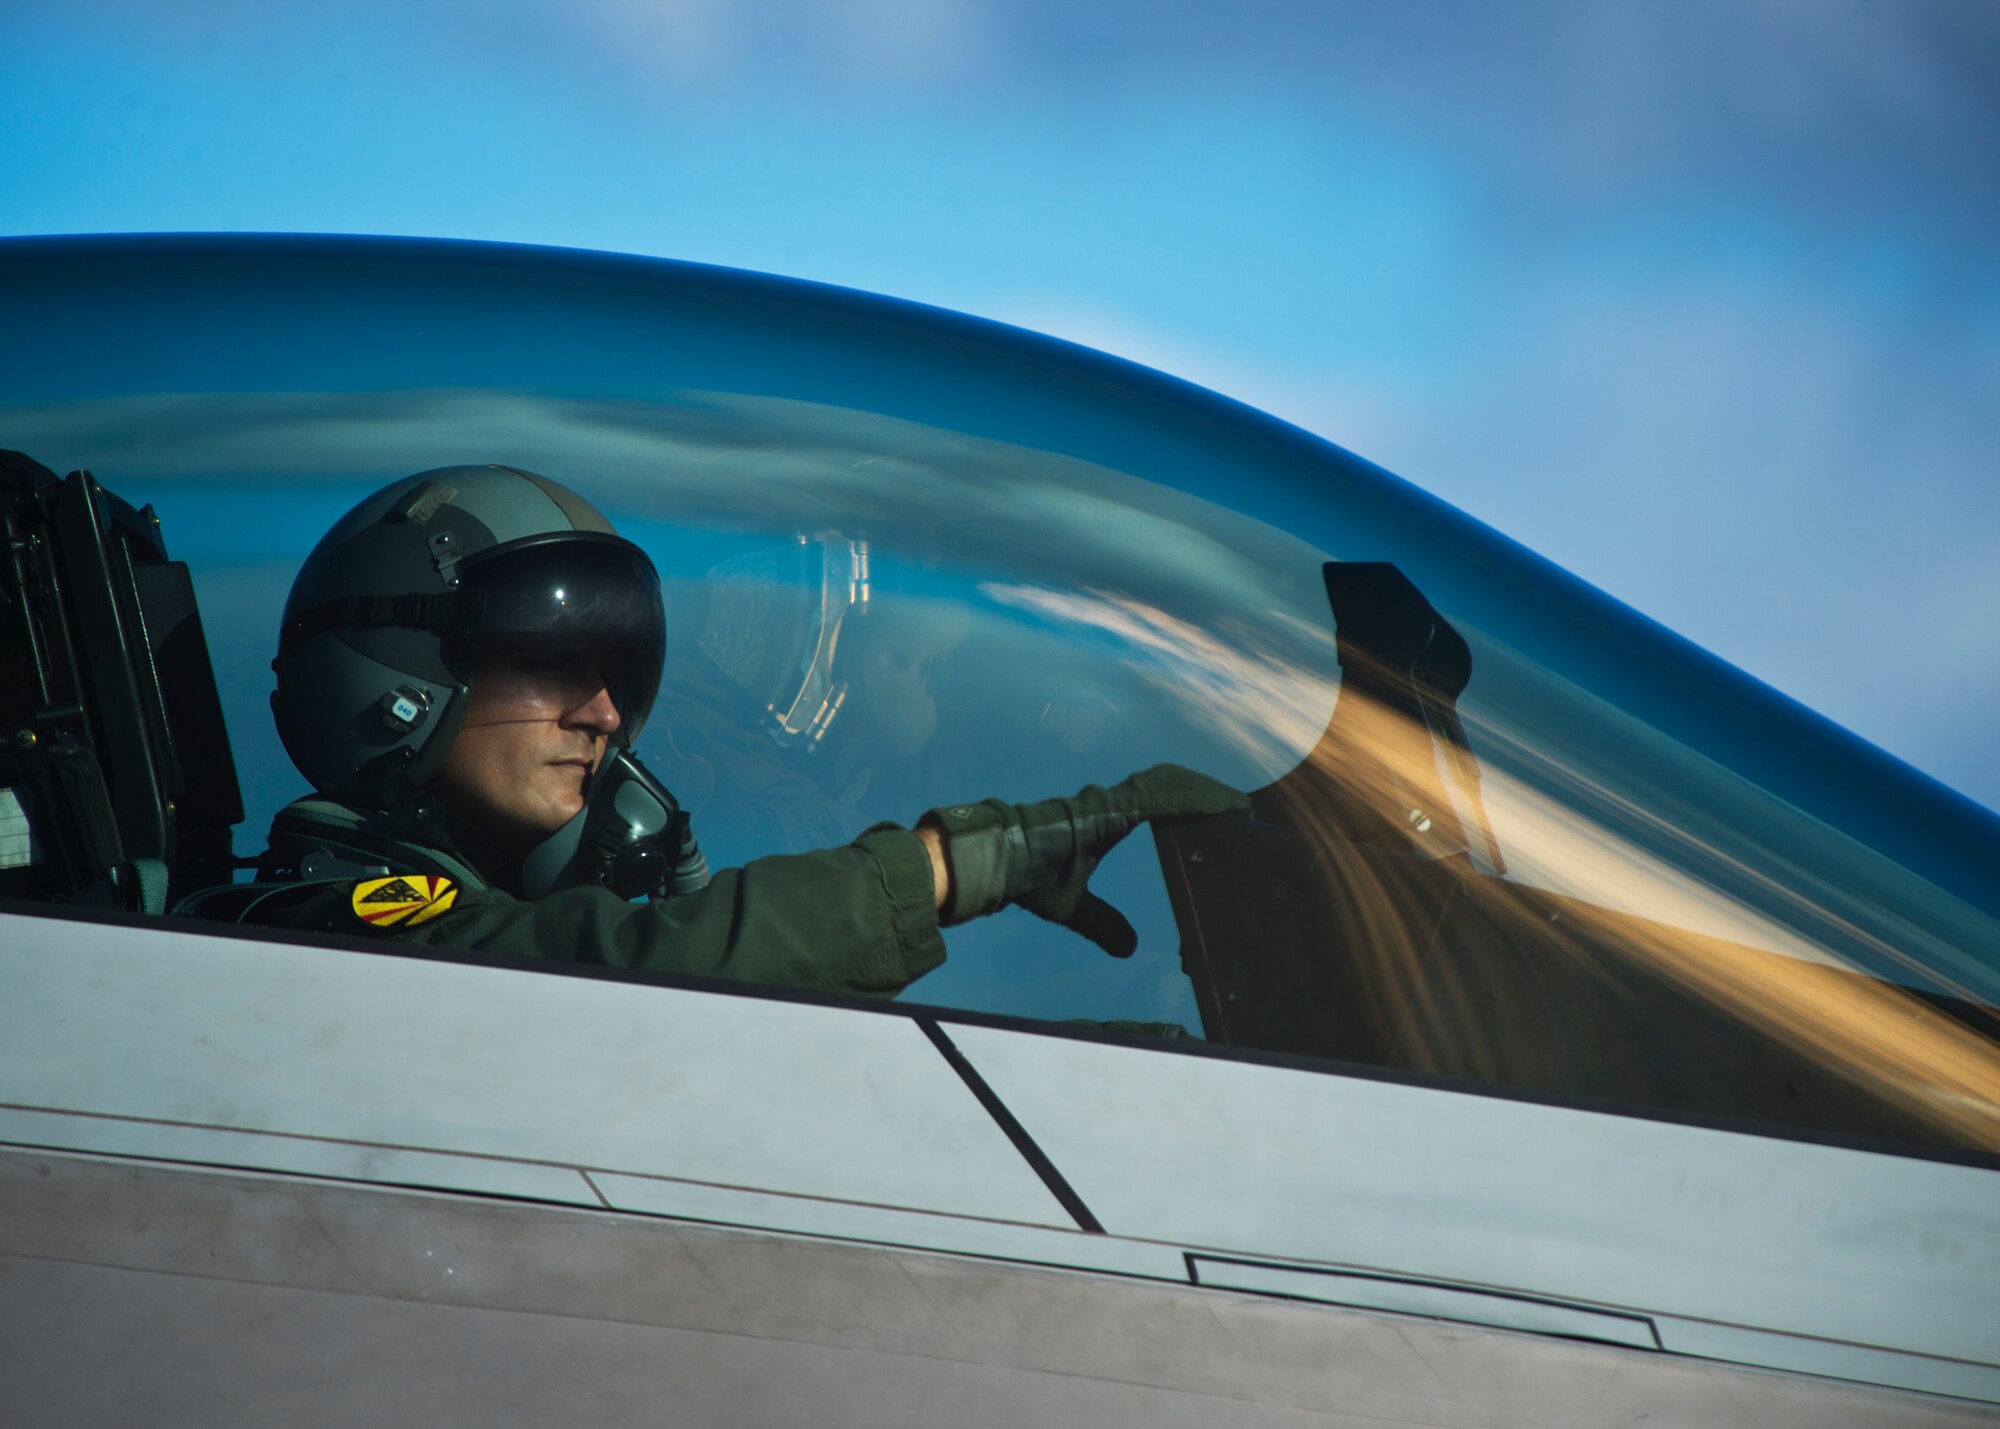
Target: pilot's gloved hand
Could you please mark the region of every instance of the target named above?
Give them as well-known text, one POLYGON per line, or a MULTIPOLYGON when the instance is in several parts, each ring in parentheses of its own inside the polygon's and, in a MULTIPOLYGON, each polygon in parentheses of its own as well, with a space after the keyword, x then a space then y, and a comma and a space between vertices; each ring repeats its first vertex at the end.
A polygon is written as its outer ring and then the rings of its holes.
POLYGON ((1140 823, 1155 820, 1179 820, 1250 811, 1246 795, 1194 771, 1165 763, 1134 775, 1108 789, 1091 784, 1072 796, 1018 806, 996 799, 930 810, 921 821, 943 832, 951 871, 951 892, 940 918, 948 926, 987 914, 1011 903, 1072 929, 1117 957, 1129 956, 1137 947, 1137 935, 1122 914, 1087 889, 1087 881, 1103 857, 1140 823))

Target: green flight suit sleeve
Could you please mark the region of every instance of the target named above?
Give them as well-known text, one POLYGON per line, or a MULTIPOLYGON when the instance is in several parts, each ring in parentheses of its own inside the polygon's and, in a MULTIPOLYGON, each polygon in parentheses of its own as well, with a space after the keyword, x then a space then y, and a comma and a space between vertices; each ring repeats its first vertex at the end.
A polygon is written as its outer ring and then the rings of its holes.
POLYGON ((754 860, 741 868, 721 871, 700 893, 635 905, 598 886, 571 888, 530 903, 499 892, 463 892, 452 906, 412 926, 375 927, 354 914, 351 884, 342 884, 288 906, 272 923, 559 961, 698 975, 848 994, 888 996, 937 966, 946 956, 935 908, 929 855, 914 834, 893 826, 880 826, 846 847, 754 860))

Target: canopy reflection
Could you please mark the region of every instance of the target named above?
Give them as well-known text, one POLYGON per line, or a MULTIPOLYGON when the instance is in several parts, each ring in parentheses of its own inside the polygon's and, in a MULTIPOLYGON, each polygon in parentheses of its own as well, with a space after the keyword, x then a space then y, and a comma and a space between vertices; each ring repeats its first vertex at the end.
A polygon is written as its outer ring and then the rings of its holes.
POLYGON ((5 442, 156 506, 201 595, 251 816, 247 840, 297 788, 270 740, 262 668, 291 566, 335 514, 385 481, 428 467, 490 459, 544 472, 584 492, 654 559, 667 594, 667 675, 639 752, 689 807, 712 865, 812 847, 951 799, 1038 797, 1170 759, 1258 792, 1259 819, 1225 839, 1193 826, 1115 855, 1095 885, 1139 927, 1139 956, 1115 965, 1063 931, 1017 913, 951 931, 951 960, 906 996, 1002 1014, 1176 1027, 1214 1042, 1646 1110, 1925 1145, 2000 1152, 2000 822, 1482 528, 1339 449, 1197 389, 1062 344, 882 300, 668 264, 368 242, 177 240, 142 251, 110 242, 8 269, 9 307, 51 342, 5 358, 5 442), (1368 669, 1361 622, 1331 598, 1328 570, 1394 569, 1456 640, 1402 696, 1410 669, 1368 669))

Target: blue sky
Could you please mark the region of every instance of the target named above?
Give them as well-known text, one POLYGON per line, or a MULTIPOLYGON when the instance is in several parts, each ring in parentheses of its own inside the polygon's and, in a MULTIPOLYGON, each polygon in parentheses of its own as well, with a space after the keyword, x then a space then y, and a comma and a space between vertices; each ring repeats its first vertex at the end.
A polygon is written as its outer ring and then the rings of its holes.
POLYGON ((234 229, 418 233, 622 249, 842 282, 1037 327, 1166 368, 1297 421, 1421 484, 1987 804, 2000 807, 2000 437, 2000 9, 1983 0, 1315 4, 1009 0, 595 0, 326 5, 0 1, 0 232, 234 229))

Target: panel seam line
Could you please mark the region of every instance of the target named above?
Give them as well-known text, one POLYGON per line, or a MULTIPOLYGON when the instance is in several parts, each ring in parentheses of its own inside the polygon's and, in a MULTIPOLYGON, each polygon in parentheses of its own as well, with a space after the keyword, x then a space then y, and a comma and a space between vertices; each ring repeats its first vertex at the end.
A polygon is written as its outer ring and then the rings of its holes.
POLYGON ((1083 1232, 1105 1234, 1104 1227, 1048 1156, 937 1022, 927 1017, 917 1017, 917 1023, 996 1123, 1083 1232))

